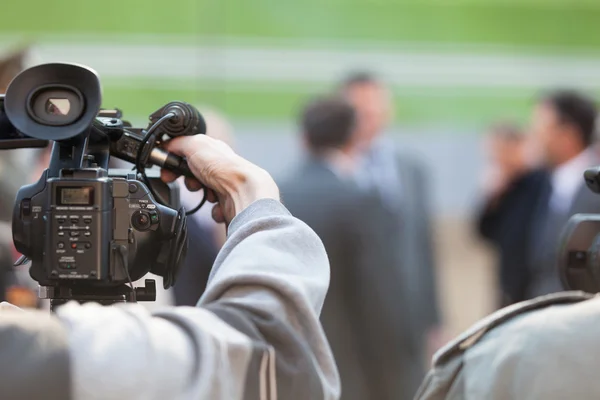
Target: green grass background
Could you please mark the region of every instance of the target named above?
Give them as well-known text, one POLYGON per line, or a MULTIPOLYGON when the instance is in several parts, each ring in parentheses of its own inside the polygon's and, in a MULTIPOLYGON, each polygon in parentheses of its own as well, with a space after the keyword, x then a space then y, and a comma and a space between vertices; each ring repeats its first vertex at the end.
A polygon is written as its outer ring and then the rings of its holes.
POLYGON ((446 43, 497 43, 519 45, 573 46, 599 46, 600 2, 587 0, 487 0, 467 1, 413 0, 409 1, 393 0, 176 0, 163 1, 143 0, 54 0, 31 0, 25 1, 3 0, 1 32, 46 32, 143 33, 179 33, 183 34, 293 38, 375 39, 379 40, 446 43))
MULTIPOLYGON (((211 41, 213 37, 223 44, 242 38, 296 39, 315 42, 333 40, 348 43, 373 40, 392 44, 435 45, 475 45, 493 52, 497 46, 502 46, 503 51, 556 53, 566 51, 600 51, 600 0, 410 0, 172 0, 168 1, 134 0, 31 0, 26 1, 2 0, 0 35, 15 35, 34 40, 51 40, 49 34, 62 34, 65 41, 117 40, 112 38, 130 34, 158 34, 158 41, 211 41), (185 35, 185 39, 175 38, 168 35, 185 35)), ((189 89, 151 89, 142 81, 122 87, 118 80, 104 81, 105 105, 117 105, 131 115, 146 115, 164 102, 174 99, 184 99, 192 102, 211 104, 239 119, 279 120, 292 118, 296 109, 307 96, 307 88, 291 82, 274 88, 272 83, 265 83, 263 91, 255 84, 251 89, 235 83, 225 84, 220 88, 200 82, 190 83, 189 89)), ((535 93, 527 90, 475 88, 409 88, 395 87, 398 120, 411 124, 481 124, 497 117, 506 117, 524 120, 535 93)), ((314 86, 314 91, 324 91, 327 87, 314 86)))

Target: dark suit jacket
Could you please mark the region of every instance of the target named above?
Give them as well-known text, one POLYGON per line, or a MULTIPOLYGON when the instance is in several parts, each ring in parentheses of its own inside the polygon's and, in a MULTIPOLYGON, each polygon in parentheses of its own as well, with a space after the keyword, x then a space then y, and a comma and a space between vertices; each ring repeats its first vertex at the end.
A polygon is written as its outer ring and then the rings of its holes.
POLYGON ((512 297, 509 299, 513 302, 530 299, 542 295, 564 290, 560 281, 557 262, 560 237, 569 218, 578 213, 600 213, 600 196, 592 192, 582 182, 568 211, 561 214, 552 212, 548 206, 551 192, 550 184, 551 174, 547 171, 536 171, 522 178, 504 198, 494 210, 487 210, 480 219, 480 232, 499 246, 503 278, 502 283, 512 297))
POLYGON ((543 171, 534 171, 525 174, 516 179, 500 198, 487 200, 477 218, 478 233, 498 250, 498 270, 501 294, 499 306, 506 306, 526 299, 531 276, 528 266, 529 238, 535 214, 534 211, 537 205, 542 186, 547 178, 547 173, 543 171))
POLYGON ((408 301, 396 265, 395 243, 393 243, 391 217, 382 207, 378 198, 365 194, 354 184, 340 180, 324 163, 313 159, 308 161, 293 173, 286 181, 279 183, 283 202, 293 215, 307 223, 321 238, 327 251, 331 267, 331 283, 321 317, 325 332, 330 342, 342 378, 342 399, 371 400, 410 399, 414 394, 421 378, 418 374, 420 357, 410 326, 407 307, 408 301))

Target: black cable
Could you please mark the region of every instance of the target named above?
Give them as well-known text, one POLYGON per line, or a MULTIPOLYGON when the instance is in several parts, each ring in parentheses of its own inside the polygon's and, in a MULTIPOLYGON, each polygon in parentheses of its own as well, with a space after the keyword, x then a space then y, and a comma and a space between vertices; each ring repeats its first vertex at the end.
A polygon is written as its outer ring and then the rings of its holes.
POLYGON ((154 189, 152 185, 146 175, 145 170, 141 172, 142 178, 142 180, 144 183, 149 189, 153 197, 158 200, 159 203, 163 205, 168 206, 168 202, 157 192, 154 189))
POLYGON ((137 171, 141 174, 143 182, 147 186, 154 198, 158 200, 162 205, 168 205, 168 203, 154 190, 147 177, 145 171, 145 167, 141 161, 142 152, 145 146, 148 142, 154 135, 159 126, 175 115, 172 113, 168 113, 163 116, 150 127, 143 138, 138 150, 135 164, 137 171))
POLYGON ((195 213, 206 203, 207 199, 207 188, 203 188, 204 193, 201 201, 197 206, 190 210, 185 212, 185 216, 189 216, 195 213))
POLYGON ((122 260, 122 265, 126 276, 131 287, 132 296, 133 302, 137 302, 135 287, 134 286, 130 275, 128 269, 128 265, 126 253, 127 251, 126 247, 123 245, 119 245, 118 248, 118 252, 121 256, 122 260))

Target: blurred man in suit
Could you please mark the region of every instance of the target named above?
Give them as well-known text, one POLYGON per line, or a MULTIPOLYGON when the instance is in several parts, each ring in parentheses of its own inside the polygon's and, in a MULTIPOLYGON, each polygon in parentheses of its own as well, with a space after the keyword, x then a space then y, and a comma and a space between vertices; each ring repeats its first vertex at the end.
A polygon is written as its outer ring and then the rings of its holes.
POLYGON ((355 107, 358 113, 357 144, 363 160, 357 175, 363 190, 378 193, 384 205, 393 216, 396 223, 394 248, 397 249, 397 262, 393 267, 398 268, 404 277, 404 290, 408 293, 410 300, 410 324, 416 337, 421 338, 422 342, 420 346, 423 354, 430 355, 444 343, 439 312, 435 274, 434 249, 431 230, 428 188, 429 180, 423 165, 415 157, 399 153, 392 142, 382 134, 392 119, 392 99, 391 94, 381 81, 369 74, 360 72, 350 75, 341 85, 340 91, 355 107))
POLYGON ((414 395, 420 379, 420 355, 408 324, 407 306, 408 298, 403 295, 401 277, 394 268, 394 243, 390 241, 390 215, 377 197, 360 190, 355 181, 356 169, 359 165, 357 155, 356 116, 353 107, 342 98, 328 97, 310 102, 302 113, 300 124, 304 143, 308 153, 305 161, 280 187, 283 202, 293 214, 315 230, 324 243, 331 264, 331 283, 321 318, 325 332, 329 339, 339 369, 342 382, 342 400, 368 400, 409 399, 414 395))
POLYGON ((527 291, 527 298, 532 298, 537 296, 563 290, 556 268, 556 258, 559 245, 559 238, 563 228, 570 217, 578 213, 600 213, 600 199, 584 185, 583 173, 587 168, 600 164, 600 159, 592 146, 594 137, 597 114, 596 106, 592 100, 579 93, 572 91, 558 91, 541 98, 534 111, 532 122, 532 134, 539 145, 547 168, 546 178, 541 186, 530 232, 528 259, 530 280, 527 291))

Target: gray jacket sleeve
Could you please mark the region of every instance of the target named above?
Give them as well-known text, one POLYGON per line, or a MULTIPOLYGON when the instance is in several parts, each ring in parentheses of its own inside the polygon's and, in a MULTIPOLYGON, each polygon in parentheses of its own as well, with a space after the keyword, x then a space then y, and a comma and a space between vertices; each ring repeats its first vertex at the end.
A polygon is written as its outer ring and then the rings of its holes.
POLYGON ((320 240, 305 224, 292 217, 278 201, 260 199, 232 220, 227 241, 216 261, 206 292, 197 307, 166 308, 151 314, 140 305, 132 304, 105 308, 94 304, 79 305, 72 302, 57 310, 67 339, 70 365, 64 367, 68 371, 73 399, 273 399, 334 399, 339 397, 339 379, 330 350, 318 321, 329 280, 328 260, 320 240))

